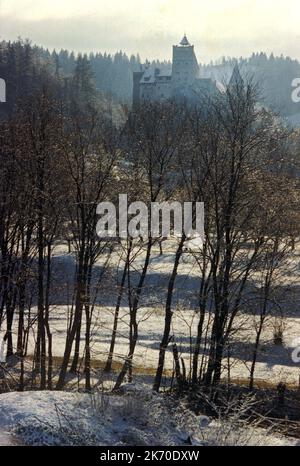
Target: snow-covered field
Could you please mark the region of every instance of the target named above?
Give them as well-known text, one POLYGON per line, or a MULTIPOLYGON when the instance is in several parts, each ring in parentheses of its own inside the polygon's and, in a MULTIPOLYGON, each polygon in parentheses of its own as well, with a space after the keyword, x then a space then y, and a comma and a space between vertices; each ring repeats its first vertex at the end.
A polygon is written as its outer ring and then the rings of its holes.
MULTIPOLYGON (((297 440, 280 436, 261 428, 245 427, 230 421, 214 420, 192 414, 182 405, 174 404, 163 395, 152 393, 148 385, 125 385, 123 394, 104 393, 96 390, 93 395, 71 392, 42 392, 6 393, 0 395, 0 445, 17 444, 44 445, 66 444, 79 445, 183 445, 189 444, 204 445, 293 445, 298 444, 297 440)), ((164 304, 167 281, 174 259, 174 250, 165 248, 163 257, 156 249, 151 259, 150 268, 138 315, 139 327, 139 338, 134 358, 134 368, 139 375, 138 380, 152 383, 152 374, 157 364, 158 350, 164 323, 164 304)), ((284 345, 274 345, 273 340, 275 317, 270 317, 263 334, 256 370, 256 379, 274 383, 281 381, 298 384, 300 368, 292 359, 295 341, 300 335, 300 295, 297 285, 299 278, 298 254, 291 258, 292 266, 290 274, 286 278, 296 290, 287 297, 283 292, 275 303, 282 309, 284 317, 284 345)), ((197 313, 193 311, 199 280, 197 265, 190 256, 184 255, 179 270, 174 297, 174 310, 172 330, 179 351, 189 371, 191 336, 195 335, 198 318, 197 313)), ((53 262, 53 290, 51 298, 51 329, 53 333, 53 351, 55 356, 63 356, 66 329, 72 301, 72 288, 75 266, 74 255, 67 253, 65 247, 59 246, 55 251, 53 262)), ((114 315, 118 277, 122 271, 122 260, 115 254, 109 263, 109 273, 105 276, 100 294, 95 307, 92 334, 92 356, 94 361, 105 361, 107 357, 114 315)), ((248 379, 255 331, 255 316, 249 312, 237 317, 235 325, 237 329, 232 342, 230 361, 231 378, 248 379)), ((122 363, 128 350, 129 316, 125 297, 121 305, 114 361, 122 363)), ((173 369, 173 356, 170 349, 166 355, 165 374, 170 375, 173 369)), ((34 335, 31 333, 29 341, 29 355, 34 353, 34 335)), ((141 268, 143 257, 138 257, 134 264, 137 271, 141 268)), ((226 358, 223 368, 224 372, 228 370, 226 358)), ((109 378, 105 382, 109 387, 112 382, 109 378)), ((84 342, 81 343, 81 355, 84 349, 84 342)), ((33 316, 36 308, 30 309, 33 316)))
MULTIPOLYGON (((291 269, 282 280, 283 284, 287 279, 294 291, 287 296, 285 291, 277 296, 276 306, 281 309, 284 316, 284 345, 274 345, 273 335, 276 318, 270 317, 262 335, 255 375, 257 380, 264 380, 274 383, 282 381, 298 385, 300 369, 300 364, 292 361, 292 353, 300 336, 300 293, 297 287, 300 276, 299 264, 300 258, 297 252, 291 258, 291 269)), ((139 329, 139 337, 134 359, 134 365, 141 374, 144 369, 147 374, 156 367, 157 363, 159 345, 164 324, 164 303, 168 277, 172 268, 174 257, 174 248, 164 244, 164 253, 161 257, 157 248, 152 256, 144 293, 138 313, 139 329)), ((199 282, 199 270, 194 259, 189 254, 184 254, 179 269, 174 296, 174 311, 172 331, 180 353, 189 369, 191 340, 189 335, 195 336, 198 317, 194 310, 199 282)), ((75 266, 74 255, 66 252, 65 246, 59 245, 55 251, 53 261, 53 289, 51 301, 51 329, 53 333, 53 351, 55 356, 63 356, 67 322, 71 307, 75 266)), ((107 355, 112 329, 118 279, 122 270, 122 260, 117 253, 111 257, 108 274, 104 279, 95 310, 93 322, 92 351, 93 360, 105 362, 107 355)), ((230 370, 232 378, 248 379, 255 331, 256 317, 250 312, 236 317, 235 325, 237 329, 230 350, 230 370)), ((115 361, 122 363, 128 350, 129 319, 126 295, 122 302, 115 351, 115 361)), ((167 353, 165 369, 167 375, 173 370, 173 359, 171 348, 167 353)), ((138 271, 143 263, 143 255, 136 257, 134 267, 138 271)), ((33 354, 34 339, 32 333, 29 342, 29 353, 33 354)), ((224 359, 223 371, 228 373, 227 359, 224 359)), ((81 346, 82 354, 84 349, 84 341, 81 346)), ((101 271, 101 261, 97 265, 101 271)), ((84 327, 81 338, 84 339, 84 327)), ((32 308, 33 315, 36 308, 32 308)))
MULTIPOLYGON (((263 334, 263 343, 260 348, 255 374, 257 380, 266 380, 274 383, 282 381, 298 385, 300 370, 300 364, 292 361, 292 353, 294 349, 293 342, 300 336, 300 319, 294 318, 285 318, 285 340, 283 345, 274 345, 272 334, 272 325, 263 334)), ((161 309, 141 308, 139 312, 139 338, 134 358, 134 366, 140 375, 145 368, 145 374, 157 367, 158 352, 162 329, 164 324, 164 315, 161 309)), ((243 327, 236 336, 232 351, 230 362, 231 377, 248 379, 252 353, 253 326, 251 316, 243 319, 243 327)), ((96 320, 93 332, 92 345, 92 358, 97 361, 105 361, 107 357, 113 321, 114 307, 98 307, 95 314, 96 320)), ((189 335, 190 331, 195 335, 197 323, 197 315, 189 309, 183 310, 178 309, 174 312, 172 331, 176 338, 180 355, 185 360, 187 369, 191 365, 189 335)), ((66 319, 69 309, 65 306, 60 306, 52 313, 51 326, 53 333, 53 354, 58 357, 63 355, 65 339, 66 319)), ((122 364, 128 349, 128 312, 127 308, 122 307, 120 311, 120 318, 114 360, 122 364)), ((166 356, 165 373, 170 374, 173 369, 173 360, 172 349, 169 348, 166 356)), ((223 361, 223 371, 227 374, 227 359, 223 361)), ((29 355, 34 349, 33 340, 31 340, 29 355)), ((83 353, 84 341, 81 348, 83 353)))
POLYGON ((96 445, 100 446, 123 445, 175 445, 180 446, 193 445, 299 445, 298 440, 273 434, 269 431, 252 427, 244 427, 230 420, 212 420, 204 416, 197 416, 186 410, 183 405, 179 405, 159 394, 152 393, 148 388, 138 385, 126 385, 122 395, 116 395, 99 393, 92 395, 67 392, 38 392, 8 393, 0 395, 0 441, 2 436, 8 444, 39 445, 96 445))

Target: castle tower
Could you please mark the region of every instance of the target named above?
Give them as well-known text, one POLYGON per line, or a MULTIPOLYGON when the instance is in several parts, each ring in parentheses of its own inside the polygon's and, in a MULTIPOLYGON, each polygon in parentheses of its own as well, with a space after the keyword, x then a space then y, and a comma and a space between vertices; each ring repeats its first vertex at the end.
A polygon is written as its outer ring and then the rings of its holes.
POLYGON ((142 70, 138 71, 134 71, 133 74, 133 107, 136 108, 140 105, 140 82, 144 74, 144 71, 142 70))
POLYGON ((172 87, 173 95, 177 95, 177 90, 181 90, 188 87, 192 85, 194 81, 198 78, 199 70, 197 61, 194 50, 194 46, 190 44, 185 34, 184 36, 179 44, 173 46, 172 73, 172 87))
POLYGON ((218 92, 215 82, 210 78, 199 78, 199 68, 194 50, 194 46, 190 44, 185 34, 180 43, 173 46, 173 51, 172 70, 154 68, 148 61, 139 71, 133 72, 133 108, 138 108, 141 103, 146 102, 162 102, 170 100, 181 101, 193 104, 198 101, 201 95, 212 95, 218 92))

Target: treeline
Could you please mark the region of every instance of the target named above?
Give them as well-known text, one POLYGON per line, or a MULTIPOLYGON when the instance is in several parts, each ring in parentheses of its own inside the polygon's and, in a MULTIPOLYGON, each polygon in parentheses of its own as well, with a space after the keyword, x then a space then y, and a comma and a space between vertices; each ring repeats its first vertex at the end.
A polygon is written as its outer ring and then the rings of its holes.
MULTIPOLYGON (((131 103, 132 95, 132 72, 140 69, 141 63, 141 57, 132 55, 129 57, 121 51, 112 55, 98 52, 79 56, 68 50, 53 51, 19 41, 14 43, 1 42, 0 71, 7 80, 9 86, 14 86, 15 81, 23 82, 17 87, 23 91, 29 86, 34 86, 33 64, 46 66, 53 75, 67 78, 73 75, 78 57, 90 63, 92 76, 96 89, 100 92, 124 103, 131 103)), ((290 115, 299 113, 298 105, 291 100, 292 89, 291 84, 294 78, 300 77, 300 62, 285 56, 276 57, 272 54, 268 55, 263 53, 254 53, 248 58, 223 58, 215 62, 200 65, 201 74, 222 81, 224 77, 228 80, 234 66, 237 62, 244 74, 253 75, 254 81, 258 83, 261 90, 261 100, 268 107, 284 115, 290 115)), ((165 70, 171 68, 171 62, 162 61, 152 61, 151 66, 161 68, 165 70)))
MULTIPOLYGON (((34 88, 39 70, 44 69, 55 78, 67 81, 74 75, 78 62, 83 62, 88 64, 94 85, 98 92, 122 102, 131 103, 132 95, 132 72, 140 69, 141 65, 140 56, 135 56, 127 57, 126 53, 119 52, 113 55, 97 53, 83 54, 76 55, 72 52, 65 50, 57 51, 50 51, 41 47, 31 45, 29 41, 19 41, 13 42, 8 42, 2 41, 0 45, 0 73, 2 78, 6 79, 8 87, 8 93, 10 98, 10 102, 15 100, 20 95, 24 95, 29 90, 34 88)), ((153 62, 152 66, 169 67, 168 63, 153 62)))
POLYGON ((277 113, 285 116, 299 113, 299 104, 293 102, 291 96, 293 88, 291 83, 295 78, 300 77, 300 64, 298 60, 283 56, 275 57, 272 52, 269 56, 265 53, 260 53, 253 53, 251 57, 247 58, 240 57, 239 59, 233 58, 223 58, 215 63, 211 63, 202 67, 202 71, 204 75, 211 76, 221 81, 223 77, 228 78, 235 64, 238 64, 242 74, 249 77, 251 76, 260 89, 260 102, 277 113))
MULTIPOLYGON (((262 102, 271 109, 284 115, 291 115, 299 112, 299 105, 291 100, 292 88, 291 84, 294 79, 300 76, 300 64, 298 60, 283 56, 277 57, 262 52, 253 54, 248 58, 223 58, 215 62, 200 65, 201 75, 222 81, 224 75, 228 80, 235 64, 238 63, 243 74, 253 77, 254 81, 259 84, 262 102)), ((86 56, 90 63, 97 89, 118 99, 130 103, 132 98, 132 73, 140 69, 141 61, 140 57, 132 55, 129 57, 120 51, 113 55, 97 53, 91 53, 86 56)), ((45 61, 50 60, 59 66, 63 75, 68 75, 74 70, 75 58, 74 53, 65 50, 51 53, 42 49, 38 51, 45 61)), ((171 62, 155 60, 151 62, 150 66, 160 68, 164 70, 171 69, 171 62)))
POLYGON ((61 58, 64 65, 69 62, 69 68, 62 67, 55 53, 51 54, 38 47, 32 45, 27 41, 19 41, 11 43, 3 41, 0 45, 0 75, 6 82, 6 103, 2 103, 0 107, 0 117, 5 118, 14 113, 21 103, 21 101, 34 99, 36 94, 41 92, 44 87, 53 94, 52 95, 67 107, 70 107, 70 102, 76 102, 77 105, 90 103, 98 107, 103 104, 107 107, 108 99, 110 102, 110 113, 118 106, 118 102, 113 102, 109 95, 105 96, 104 93, 97 89, 91 64, 87 57, 80 55, 76 57, 67 53, 68 60, 63 60, 64 54, 62 52, 61 58))
MULTIPOLYGON (((205 236, 203 244, 191 248, 184 232, 173 248, 172 262, 161 302, 165 318, 158 332, 160 340, 152 388, 159 390, 162 383, 167 351, 172 344, 175 377, 179 388, 194 386, 217 387, 225 375, 229 384, 235 336, 244 323, 240 317, 250 312, 255 318, 255 340, 244 360, 249 366, 249 387, 253 388, 256 364, 263 331, 270 315, 276 316, 278 309, 274 304, 274 292, 280 280, 280 268, 296 246, 299 232, 299 180, 295 174, 299 164, 299 136, 282 128, 272 114, 257 106, 256 88, 250 83, 237 81, 222 95, 216 95, 196 110, 172 103, 147 105, 126 117, 126 125, 117 125, 103 105, 99 105, 86 57, 77 57, 74 74, 66 82, 59 76, 48 75, 42 67, 37 75, 37 90, 17 101, 11 117, 1 122, 0 133, 0 329, 5 331, 6 363, 3 367, 5 379, 13 366, 19 368, 17 384, 20 390, 30 387, 63 389, 68 381, 68 372, 84 377, 86 391, 92 388, 93 363, 97 357, 94 349, 103 329, 97 323, 99 296, 103 295, 105 271, 110 273, 109 279, 114 312, 111 336, 104 358, 106 372, 111 371, 116 355, 115 346, 121 334, 119 330, 121 305, 127 307, 128 347, 122 358, 115 384, 117 389, 127 378, 133 381, 143 295, 149 293, 146 285, 155 248, 164 238, 143 237, 114 241, 96 236, 97 204, 102 201, 117 202, 119 193, 127 193, 129 203, 140 199, 150 208, 152 202, 171 201, 199 201, 205 204, 205 236), (194 308, 197 327, 190 327, 189 367, 179 358, 176 335, 171 328, 175 309, 174 296, 179 267, 184 255, 195 259, 197 266, 197 288, 194 308), (51 299, 54 281, 52 264, 55 248, 67 244, 76 264, 70 286, 61 282, 61 287, 71 288, 71 299, 63 308, 65 326, 62 353, 54 358, 55 341, 51 318, 58 311, 51 299), (111 274, 110 264, 118 256, 121 275, 111 274)), ((34 75, 37 69, 33 62, 31 71, 34 75)))

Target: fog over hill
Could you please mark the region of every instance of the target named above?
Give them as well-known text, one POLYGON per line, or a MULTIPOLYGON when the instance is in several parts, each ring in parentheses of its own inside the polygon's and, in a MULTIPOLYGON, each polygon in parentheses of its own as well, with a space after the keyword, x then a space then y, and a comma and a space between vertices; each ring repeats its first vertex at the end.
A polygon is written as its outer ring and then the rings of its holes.
MULTIPOLYGON (((32 87, 37 73, 33 73, 31 77, 32 67, 46 67, 54 77, 67 78, 73 75, 78 57, 85 59, 90 66, 91 79, 98 91, 118 101, 131 104, 132 96, 132 72, 140 69, 142 63, 139 55, 128 56, 121 51, 111 54, 104 52, 97 52, 83 55, 77 54, 70 50, 49 51, 48 49, 22 41, 13 43, 2 41, 0 52, 0 77, 5 78, 13 96, 18 92, 24 92, 32 87)), ((291 117, 290 120, 296 124, 298 120, 299 104, 292 101, 291 95, 293 90, 292 81, 300 76, 300 64, 298 60, 282 56, 278 57, 261 52, 262 53, 253 53, 250 57, 230 58, 224 57, 217 61, 212 61, 207 64, 200 63, 200 77, 209 77, 221 83, 227 82, 231 75, 234 65, 238 63, 242 74, 252 77, 254 82, 258 85, 262 102, 269 108, 282 115, 291 117)), ((150 66, 167 70, 171 68, 171 61, 156 60, 151 62, 150 66)))

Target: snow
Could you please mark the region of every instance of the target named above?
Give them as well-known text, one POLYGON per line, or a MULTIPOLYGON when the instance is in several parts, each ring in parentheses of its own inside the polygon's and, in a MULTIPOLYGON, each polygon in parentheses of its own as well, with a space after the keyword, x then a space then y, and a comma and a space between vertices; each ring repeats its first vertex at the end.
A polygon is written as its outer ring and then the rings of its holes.
MULTIPOLYGON (((148 386, 136 383, 124 386, 118 395, 98 392, 92 395, 72 392, 40 392, 8 393, 0 395, 0 444, 61 445, 185 445, 188 439, 195 444, 252 444, 297 445, 297 440, 273 435, 267 431, 234 426, 227 422, 189 414, 181 407, 169 405, 163 395, 153 394, 148 386)), ((164 308, 166 284, 174 261, 174 247, 163 244, 164 255, 160 256, 158 250, 153 253, 141 306, 138 311, 139 337, 134 358, 135 380, 153 383, 153 372, 157 365, 159 344, 164 323, 164 308)), ((264 330, 255 373, 255 379, 275 383, 282 381, 298 385, 299 375, 299 365, 291 360, 296 340, 300 333, 300 321, 299 316, 300 294, 296 292, 294 298, 287 301, 285 294, 277 301, 283 311, 285 328, 283 345, 273 345, 274 318, 270 319, 264 330)), ((193 307, 199 280, 199 271, 192 257, 184 254, 179 270, 174 297, 174 309, 172 330, 180 355, 185 360, 187 371, 190 366, 190 334, 195 335, 198 319, 193 307)), ((53 263, 53 294, 51 298, 51 330, 53 334, 53 350, 55 356, 63 356, 67 318, 70 312, 71 295, 75 264, 74 253, 67 254, 65 246, 59 245, 55 251, 53 263)), ((100 299, 95 307, 92 341, 92 357, 94 361, 105 361, 107 357, 115 307, 117 284, 117 269, 122 270, 122 263, 117 253, 110 260, 110 272, 101 292, 100 299)), ((255 315, 248 313, 237 317, 235 323, 238 330, 234 336, 231 358, 231 378, 248 378, 253 346, 255 315)), ((114 360, 122 364, 128 349, 129 318, 127 304, 124 299, 121 306, 114 360)), ((168 348, 165 365, 165 376, 171 375, 173 368, 173 352, 168 348)), ((107 387, 112 386, 112 377, 105 381, 100 370, 95 380, 107 387)), ((297 272, 292 271, 286 279, 292 284, 299 282, 299 265, 297 272)), ((137 271, 143 265, 143 254, 136 258, 134 266, 137 271)), ((30 334, 28 355, 34 352, 34 337, 30 334)), ((0 338, 0 361, 5 351, 1 333, 0 338)), ((293 269, 299 259, 296 253, 292 260, 293 269)), ((223 371, 227 370, 225 357, 223 371)), ((34 306, 31 310, 33 316, 36 310, 34 306)))
POLYGON ((298 445, 298 440, 270 434, 267 430, 241 427, 231 424, 230 421, 212 420, 204 416, 197 416, 189 411, 182 405, 174 403, 170 397, 151 392, 148 387, 141 384, 128 385, 123 386, 122 393, 117 395, 100 392, 91 395, 73 392, 51 392, 47 391, 13 392, 0 395, 0 440, 5 431, 8 444, 12 444, 13 439, 20 444, 33 445, 96 445, 101 446, 124 445, 173 445, 182 446, 190 444, 201 445, 298 445))
MULTIPOLYGON (((274 345, 272 339, 272 327, 263 331, 263 342, 259 352, 255 375, 255 379, 269 381, 275 384, 281 381, 298 385, 300 369, 299 364, 293 362, 292 355, 295 348, 294 343, 300 332, 300 318, 286 318, 285 342, 282 346, 274 345)), ((157 367, 159 345, 164 321, 163 309, 147 307, 143 307, 139 311, 138 317, 139 321, 139 338, 134 357, 134 366, 137 373, 141 374, 148 369, 153 370, 157 367)), ((92 343, 92 355, 94 360, 105 361, 107 357, 113 322, 114 307, 99 307, 95 308, 95 318, 97 322, 93 330, 92 343)), ((243 327, 236 336, 236 348, 231 357, 231 378, 248 378, 252 352, 252 340, 250 317, 248 322, 243 322, 243 327)), ((180 310, 176 309, 173 316, 172 332, 175 336, 180 356, 184 358, 187 369, 190 365, 189 344, 188 338, 190 326, 195 336, 198 318, 191 309, 180 310)), ((53 355, 62 356, 64 351, 66 319, 69 309, 65 306, 60 306, 52 310, 51 327, 53 334, 53 355)), ((122 363, 128 350, 128 309, 123 306, 120 310, 120 314, 114 361, 122 363)), ((170 375, 173 369, 173 357, 171 346, 166 353, 165 373, 170 375)), ((30 342, 29 354, 34 354, 33 338, 30 342)), ((226 374, 226 360, 224 360, 224 370, 226 374)), ((82 350, 85 346, 83 341, 82 350)))
POLYGON ((11 434, 11 433, 4 431, 3 432, 0 428, 0 447, 3 446, 21 446, 22 444, 22 442, 16 436, 11 434))
MULTIPOLYGON (((163 242, 163 256, 154 248, 138 315, 139 327, 139 337, 133 361, 136 372, 149 374, 157 366, 159 345, 164 324, 164 306, 167 281, 174 262, 174 244, 163 242)), ((298 385, 300 366, 293 361, 294 341, 300 334, 300 321, 299 316, 300 294, 295 287, 295 296, 289 299, 283 294, 277 297, 277 306, 283 310, 285 328, 283 345, 274 345, 273 340, 273 330, 276 318, 270 318, 263 331, 257 361, 255 375, 256 380, 268 381, 274 384, 282 382, 298 385)), ((190 367, 190 332, 195 336, 198 318, 194 310, 199 284, 199 270, 194 258, 185 253, 179 267, 173 304, 174 311, 171 332, 174 336, 180 355, 185 360, 186 368, 190 367)), ((68 253, 65 245, 59 244, 55 247, 53 259, 53 294, 51 298, 50 323, 53 334, 53 351, 55 356, 63 356, 64 349, 67 319, 70 314, 72 286, 75 268, 75 253, 68 253)), ((92 359, 103 363, 107 357, 112 329, 116 298, 118 269, 120 275, 123 266, 121 251, 115 251, 110 260, 108 276, 104 282, 94 313, 92 343, 92 359)), ((235 318, 235 325, 238 329, 232 341, 231 356, 231 379, 248 379, 253 351, 255 316, 249 312, 235 318)), ((122 364, 128 351, 129 317, 128 305, 124 297, 121 306, 114 360, 122 364)), ((299 281, 300 270, 297 264, 299 260, 298 251, 291 255, 291 267, 285 278, 292 286, 299 281)), ((173 354, 169 347, 166 354, 165 375, 171 375, 173 368, 173 354)), ((134 270, 140 270, 143 264, 144 252, 142 251, 134 261, 134 270)), ((5 330, 4 324, 0 333, 0 360, 5 351, 2 340, 5 330)), ((28 354, 32 355, 34 351, 34 334, 30 333, 28 354)), ((224 358, 223 372, 227 376, 227 358, 224 358)), ((16 334, 18 316, 16 315, 14 329, 16 334)), ((101 259, 96 267, 100 269, 102 265, 101 259)), ((82 339, 84 340, 84 322, 83 323, 82 339)), ((35 306, 31 311, 33 316, 36 311, 35 306)), ((84 348, 84 341, 81 346, 82 355, 84 348)))

